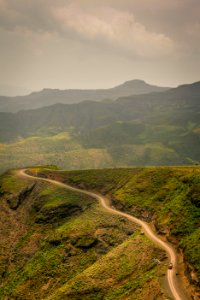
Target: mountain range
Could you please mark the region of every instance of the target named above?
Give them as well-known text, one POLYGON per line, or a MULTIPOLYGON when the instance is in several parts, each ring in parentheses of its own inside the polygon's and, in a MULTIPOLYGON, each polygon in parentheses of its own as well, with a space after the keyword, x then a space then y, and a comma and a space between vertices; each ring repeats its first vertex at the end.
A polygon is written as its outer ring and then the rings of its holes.
POLYGON ((181 86, 171 89, 152 90, 147 93, 128 95, 127 89, 134 82, 121 85, 121 94, 116 92, 115 97, 96 97, 86 100, 81 96, 78 103, 58 103, 64 101, 71 101, 66 97, 57 97, 58 91, 47 90, 24 97, 8 98, 5 102, 8 111, 0 111, 0 173, 5 172, 0 178, 0 261, 0 299, 114 299, 157 299, 164 300, 170 297, 166 277, 171 271, 179 285, 177 289, 180 294, 180 299, 199 299, 200 257, 199 245, 200 233, 199 227, 200 205, 199 197, 200 185, 200 155, 200 82, 181 86), (173 256, 169 256, 145 235, 146 223, 161 236, 160 240, 172 244, 178 261, 172 261, 173 256), (125 213, 135 217, 145 222, 145 229, 140 227, 124 218, 125 213), (106 195, 110 206, 105 210, 104 200, 99 195, 106 195), (74 188, 69 189, 65 184, 91 192, 83 193, 74 188), (39 101, 44 93, 50 94, 45 101, 39 101), (29 97, 38 96, 37 101, 30 102, 29 97), (114 208, 121 212, 118 216, 113 212, 114 208), (15 168, 27 168, 19 171, 15 168), (101 199, 99 204, 95 199, 101 199), (98 195, 94 198, 95 191, 98 195))
POLYGON ((125 96, 136 95, 153 92, 158 92, 163 91, 169 89, 166 87, 160 87, 148 84, 141 80, 131 80, 113 88, 107 89, 88 90, 72 89, 68 90, 50 89, 44 89, 38 92, 34 92, 29 95, 24 96, 10 97, 0 96, 0 111, 7 112, 16 112, 22 110, 34 109, 59 103, 69 104, 76 103, 87 100, 97 101, 106 100, 114 100, 120 97, 125 96))
POLYGON ((124 96, 112 101, 83 101, 79 103, 69 104, 58 103, 53 105, 32 110, 24 110, 16 113, 0 112, 0 153, 3 169, 18 166, 28 165, 31 157, 32 164, 46 164, 53 163, 69 169, 149 165, 169 165, 198 164, 200 160, 199 154, 200 140, 200 82, 198 82, 159 92, 152 92, 147 94, 124 96))

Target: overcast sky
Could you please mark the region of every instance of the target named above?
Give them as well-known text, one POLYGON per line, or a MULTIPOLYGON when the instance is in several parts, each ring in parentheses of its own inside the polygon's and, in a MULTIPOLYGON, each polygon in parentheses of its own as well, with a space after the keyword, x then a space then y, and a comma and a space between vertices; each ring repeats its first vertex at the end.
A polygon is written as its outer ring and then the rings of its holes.
POLYGON ((45 87, 54 88, 107 88, 131 79, 141 79, 158 85, 173 86, 183 83, 200 81, 200 0, 194 0, 74 0, 0 0, 0 84, 7 84, 15 86, 21 86, 33 90, 39 90, 45 87))

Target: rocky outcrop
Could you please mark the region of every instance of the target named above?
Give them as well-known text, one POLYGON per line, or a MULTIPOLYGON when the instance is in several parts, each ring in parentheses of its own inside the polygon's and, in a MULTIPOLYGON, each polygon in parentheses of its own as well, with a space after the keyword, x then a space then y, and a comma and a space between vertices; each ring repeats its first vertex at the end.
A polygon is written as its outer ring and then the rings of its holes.
POLYGON ((93 247, 98 243, 98 239, 96 239, 96 238, 92 236, 84 235, 85 236, 80 236, 76 238, 71 241, 72 245, 83 250, 85 250, 89 249, 93 247))
POLYGON ((185 273, 191 284, 194 285, 199 288, 199 293, 200 291, 200 283, 198 279, 195 271, 193 267, 185 261, 185 267, 186 265, 185 272, 185 273))
POLYGON ((165 235, 167 234, 167 232, 166 228, 162 225, 156 220, 154 220, 154 224, 155 228, 158 233, 158 234, 165 235))
POLYGON ((36 217, 35 222, 38 223, 53 223, 66 218, 71 217, 80 213, 84 210, 83 209, 81 206, 68 204, 62 204, 62 205, 50 207, 48 208, 46 207, 42 208, 38 215, 36 217))
POLYGON ((129 213, 138 218, 147 222, 151 222, 154 214, 154 210, 151 208, 144 208, 136 206, 131 206, 133 205, 128 206, 126 205, 122 205, 118 199, 116 199, 112 198, 111 201, 113 206, 117 208, 119 210, 126 212, 128 211, 129 213))
POLYGON ((6 197, 7 201, 8 204, 11 209, 16 210, 27 198, 32 192, 35 186, 35 183, 28 186, 20 191, 19 194, 13 195, 14 194, 9 195, 6 197))

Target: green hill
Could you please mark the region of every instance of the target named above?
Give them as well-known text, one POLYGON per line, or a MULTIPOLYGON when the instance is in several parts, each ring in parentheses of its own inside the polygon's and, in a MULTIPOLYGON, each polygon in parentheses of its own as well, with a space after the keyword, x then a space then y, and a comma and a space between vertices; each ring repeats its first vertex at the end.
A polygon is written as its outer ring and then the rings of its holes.
POLYGON ((122 218, 110 214, 103 210, 95 200, 90 198, 47 183, 17 177, 15 170, 0 177, 0 247, 1 251, 0 258, 0 276, 1 280, 0 293, 0 299, 122 299, 126 298, 131 299, 153 299, 157 297, 164 300, 167 294, 163 282, 167 262, 165 254, 143 236, 135 225, 122 218), (162 261, 162 265, 157 266, 154 257, 162 261))
POLYGON ((9 168, 29 165, 29 155, 32 164, 56 164, 61 167, 71 169, 116 167, 154 165, 173 165, 198 164, 200 160, 199 156, 200 142, 200 125, 199 121, 200 105, 200 82, 182 86, 167 91, 120 98, 111 102, 96 102, 88 101, 69 105, 59 104, 34 110, 22 111, 14 114, 10 113, 0 113, 0 152, 1 160, 0 167, 1 171, 9 168), (57 138, 67 135, 71 138, 57 138))
MULTIPOLYGON (((165 253, 154 245, 140 232, 140 228, 121 217, 112 215, 104 210, 94 199, 53 185, 49 183, 21 178, 17 175, 16 171, 10 171, 0 177, 0 221, 0 241, 2 251, 0 257, 0 274, 1 278, 0 299, 75 299, 164 299, 168 298, 164 277, 167 267, 167 262, 165 253), (162 263, 157 265, 155 258, 162 263)), ((178 278, 185 286, 190 294, 197 297, 200 277, 199 225, 200 207, 199 203, 200 195, 200 167, 179 167, 116 169, 73 171, 64 171, 53 168, 36 167, 28 171, 39 176, 52 178, 88 190, 94 190, 107 196, 116 208, 151 223, 154 228, 163 238, 171 242, 176 249, 179 259, 178 278)))
POLYGON ((1 141, 9 141, 20 136, 25 137, 36 133, 39 131, 54 128, 58 131, 68 130, 72 127, 77 133, 86 131, 104 126, 110 125, 115 122, 140 121, 144 123, 160 125, 160 124, 180 126, 186 128, 189 126, 197 127, 199 120, 199 108, 200 104, 199 100, 200 82, 187 86, 183 86, 163 92, 140 95, 120 98, 112 102, 97 102, 87 101, 75 104, 68 105, 64 104, 56 104, 52 106, 45 107, 35 110, 21 111, 15 114, 7 113, 0 113, 0 129, 1 127, 0 138, 1 141))
POLYGON ((200 278, 200 245, 199 241, 200 235, 199 225, 200 209, 200 167, 155 167, 153 168, 113 169, 103 170, 70 171, 72 172, 42 170, 37 174, 53 178, 57 176, 63 181, 72 185, 83 187, 90 190, 95 190, 107 195, 111 200, 114 206, 144 220, 153 222, 155 227, 160 234, 167 235, 168 240, 175 244, 179 250, 183 251, 184 259, 186 263, 185 271, 189 273, 188 275, 192 282, 194 280, 192 274, 195 269, 198 278, 197 283, 200 278))

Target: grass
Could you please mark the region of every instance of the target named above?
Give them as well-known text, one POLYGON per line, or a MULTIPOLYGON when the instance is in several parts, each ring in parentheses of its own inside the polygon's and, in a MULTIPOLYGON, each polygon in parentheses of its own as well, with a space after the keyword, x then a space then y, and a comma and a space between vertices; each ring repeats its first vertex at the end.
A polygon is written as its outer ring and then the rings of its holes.
POLYGON ((199 264, 200 242, 199 244, 200 238, 200 228, 197 229, 191 234, 184 237, 181 241, 181 246, 184 250, 185 255, 188 260, 192 263, 192 265, 196 266, 198 276, 200 277, 200 268, 199 264))
POLYGON ((73 128, 69 128, 68 131, 58 132, 61 129, 50 128, 42 129, 35 133, 35 136, 21 137, 9 143, 0 144, 0 173, 13 168, 21 168, 30 165, 30 160, 32 165, 43 165, 54 164, 58 166, 69 170, 78 169, 92 169, 113 167, 142 166, 149 166, 194 164, 198 163, 199 157, 198 149, 199 147, 199 141, 198 126, 193 124, 188 124, 188 128, 184 126, 167 125, 162 123, 162 117, 158 124, 152 124, 150 119, 146 125, 141 122, 117 122, 89 131, 79 133, 75 132, 73 128))
POLYGON ((71 169, 92 168, 105 167, 108 163, 108 165, 112 165, 112 159, 108 153, 106 149, 85 149, 76 141, 73 138, 69 132, 62 132, 57 134, 49 136, 37 136, 25 138, 18 141, 7 144, 0 144, 0 174, 9 169, 25 167, 29 165, 31 160, 31 165, 47 165, 52 164, 71 169))
POLYGON ((111 251, 100 259, 90 267, 86 269, 83 273, 78 275, 68 282, 49 297, 46 299, 60 299, 64 298, 71 299, 78 299, 82 296, 85 299, 123 299, 127 295, 133 294, 134 295, 138 294, 139 299, 141 299, 139 289, 148 281, 155 280, 159 287, 158 278, 158 274, 163 267, 159 269, 153 261, 153 257, 162 257, 162 251, 157 249, 145 238, 137 234, 133 235, 123 243, 111 251), (138 255, 142 252, 145 255, 138 255))
POLYGON ((0 176, 0 196, 2 193, 2 195, 6 193, 11 194, 15 194, 19 193, 22 189, 26 187, 28 183, 28 180, 25 180, 23 181, 14 176, 14 171, 9 171, 11 172, 8 172, 4 175, 0 176))
MULTIPOLYGON (((169 232, 169 238, 176 239, 178 246, 183 249, 185 259, 190 264, 192 264, 200 279, 200 263, 199 238, 199 229, 200 207, 199 201, 200 197, 200 167, 162 167, 158 168, 154 167, 152 168, 108 169, 104 170, 73 171, 69 172, 63 171, 56 171, 55 173, 60 175, 63 180, 73 185, 84 187, 87 189, 93 189, 109 195, 115 205, 138 217, 148 220, 153 220, 155 224, 160 232, 169 232)), ((41 169, 41 175, 48 173, 41 169)))
MULTIPOLYGON (((159 271, 152 261, 152 256, 162 257, 162 251, 158 250, 142 236, 136 233, 138 229, 135 225, 120 217, 112 215, 103 210, 96 201, 80 194, 69 191, 45 182, 38 182, 26 200, 21 203, 18 208, 11 213, 7 204, 7 194, 16 193, 16 188, 12 190, 13 182, 18 182, 17 191, 21 194, 27 182, 14 176, 15 172, 9 174, 9 181, 6 175, 1 178, 5 182, 4 189, 5 193, 1 198, 1 206, 0 215, 2 219, 4 212, 7 222, 1 222, 0 245, 2 249, 5 242, 8 246, 4 261, 2 254, 0 256, 0 264, 2 264, 0 299, 10 298, 19 299, 45 299, 55 294, 55 300, 61 289, 65 289, 66 285, 79 296, 85 288, 89 291, 84 297, 94 299, 101 299, 102 295, 110 297, 115 293, 111 279, 114 277, 115 289, 121 289, 120 295, 126 294, 128 288, 123 287, 130 281, 138 287, 147 282, 146 292, 148 288, 148 282, 154 275, 159 293, 161 289, 158 279, 160 275, 159 271), (60 211, 64 205, 79 205, 83 209, 61 218, 60 211), (37 222, 39 216, 48 214, 53 211, 55 218, 51 214, 50 222, 43 219, 42 223, 37 222), (142 255, 147 250, 148 256, 142 255), (143 278, 138 273, 144 274, 143 278), (94 275, 95 280, 90 277, 94 275)), ((54 167, 48 166, 48 171, 57 172, 54 167)), ((39 173, 42 169, 38 167, 33 170, 39 173)))
MULTIPOLYGON (((162 278, 166 271, 165 262, 158 266, 152 258, 157 258, 162 261, 164 257, 163 251, 156 248, 145 236, 140 234, 135 226, 121 217, 110 215, 94 200, 80 194, 50 184, 46 182, 38 182, 36 186, 29 197, 30 204, 26 201, 21 204, 12 218, 16 218, 18 223, 14 227, 21 229, 20 224, 25 222, 26 230, 22 235, 18 237, 17 243, 13 245, 12 260, 3 278, 3 284, 0 290, 0 298, 7 297, 29 299, 81 299, 136 299, 164 299, 161 286, 162 278), (64 204, 69 209, 70 205, 80 206, 80 210, 63 215, 64 204), (43 215, 42 222, 36 221, 43 215)), ((199 225, 200 208, 199 202, 200 167, 176 167, 117 169, 74 171, 65 171, 59 170, 54 166, 38 167, 29 170, 39 176, 47 176, 87 189, 98 191, 109 196, 115 206, 148 221, 152 220, 160 232, 168 232, 168 239, 172 238, 183 251, 185 261, 195 269, 198 277, 200 272, 199 241, 200 236, 199 225)), ((18 182, 17 187, 18 193, 28 183, 22 182, 11 172, 1 179, 4 183, 4 193, 1 204, 6 206, 6 194, 16 192, 15 187, 12 191, 13 182, 18 182)), ((8 238, 10 233, 9 224, 11 216, 7 214, 8 222, 2 223, 2 232, 7 232, 8 238)))
POLYGON ((80 198, 80 194, 78 193, 73 192, 69 190, 66 190, 62 188, 56 187, 52 185, 48 185, 47 188, 44 188, 39 195, 39 197, 46 199, 47 199, 43 207, 44 209, 47 208, 59 206, 63 204, 72 204, 74 205, 79 204, 83 203, 81 204, 88 205, 86 204, 94 201, 88 197, 84 195, 83 194, 80 198))

